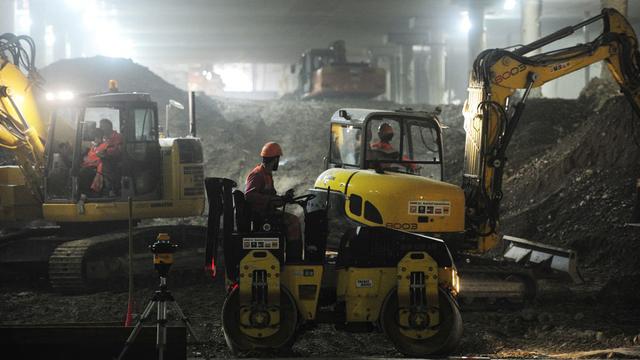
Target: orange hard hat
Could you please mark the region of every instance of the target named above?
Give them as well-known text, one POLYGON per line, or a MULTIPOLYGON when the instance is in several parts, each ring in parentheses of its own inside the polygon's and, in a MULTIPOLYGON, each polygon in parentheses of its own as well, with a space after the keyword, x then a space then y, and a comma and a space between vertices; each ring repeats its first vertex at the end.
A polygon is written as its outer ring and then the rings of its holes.
POLYGON ((282 156, 282 150, 279 144, 275 142, 267 142, 263 147, 260 154, 261 157, 275 157, 282 156))
POLYGON ((378 131, 378 135, 381 136, 387 134, 393 134, 394 132, 392 126, 385 122, 384 122, 379 126, 378 131))

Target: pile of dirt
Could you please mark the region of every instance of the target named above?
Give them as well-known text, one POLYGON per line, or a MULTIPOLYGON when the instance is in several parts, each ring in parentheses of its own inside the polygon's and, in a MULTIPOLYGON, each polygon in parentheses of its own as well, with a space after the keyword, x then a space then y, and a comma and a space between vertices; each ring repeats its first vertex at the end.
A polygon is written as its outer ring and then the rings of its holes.
MULTIPOLYGON (((637 228, 625 226, 631 215, 635 182, 640 173, 640 148, 637 144, 638 132, 638 119, 632 117, 631 107, 623 97, 616 97, 607 101, 599 111, 594 111, 585 101, 576 101, 575 121, 569 121, 569 130, 555 143, 525 159, 521 166, 515 168, 506 180, 503 223, 505 231, 534 240, 576 249, 581 257, 582 269, 590 278, 608 281, 613 279, 631 282, 640 278, 640 247, 637 228)), ((635 301, 640 295, 632 287, 625 286, 618 289, 633 297, 628 301, 635 301)), ((562 120, 554 116, 558 111, 552 108, 539 107, 547 112, 546 118, 562 120)))
MULTIPOLYGON (((108 90, 109 80, 117 80, 119 91, 149 93, 154 101, 158 102, 159 122, 160 126, 165 124, 165 106, 171 98, 188 107, 188 96, 186 92, 169 83, 145 67, 127 59, 96 56, 96 57, 67 59, 56 62, 40 70, 40 72, 45 81, 43 85, 44 90, 54 92, 66 90, 80 95, 102 93, 108 90)), ((221 119, 215 103, 205 96, 196 96, 197 119, 203 122, 215 122, 221 119)), ((174 109, 171 112, 171 119, 170 130, 172 134, 186 134, 188 130, 188 110, 179 111, 174 109)))

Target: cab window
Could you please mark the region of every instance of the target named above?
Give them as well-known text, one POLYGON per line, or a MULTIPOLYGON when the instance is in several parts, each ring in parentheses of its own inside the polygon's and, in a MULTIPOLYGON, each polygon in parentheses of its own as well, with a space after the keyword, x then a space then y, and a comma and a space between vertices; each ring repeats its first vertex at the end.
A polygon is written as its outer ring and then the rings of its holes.
POLYGON ((407 159, 416 162, 413 169, 413 173, 423 176, 435 179, 441 179, 442 171, 441 173, 440 141, 439 134, 436 128, 432 123, 421 121, 409 120, 405 122, 405 128, 403 142, 403 159, 407 159))
POLYGON ((439 128, 436 122, 426 119, 406 117, 375 117, 368 121, 367 128, 366 168, 373 168, 382 170, 408 173, 441 180, 442 176, 441 142, 439 128))
POLYGON ((360 154, 362 133, 361 129, 350 125, 338 124, 332 124, 331 131, 331 151, 330 162, 335 165, 339 166, 354 167, 360 167, 360 154))
POLYGON ((120 133, 120 111, 118 108, 106 107, 90 107, 85 109, 85 114, 84 121, 88 123, 93 123, 99 128, 101 119, 106 119, 110 121, 114 130, 120 133))
POLYGON ((155 128, 155 122, 154 113, 152 109, 146 108, 140 108, 133 111, 134 115, 135 131, 135 141, 156 141, 155 128))

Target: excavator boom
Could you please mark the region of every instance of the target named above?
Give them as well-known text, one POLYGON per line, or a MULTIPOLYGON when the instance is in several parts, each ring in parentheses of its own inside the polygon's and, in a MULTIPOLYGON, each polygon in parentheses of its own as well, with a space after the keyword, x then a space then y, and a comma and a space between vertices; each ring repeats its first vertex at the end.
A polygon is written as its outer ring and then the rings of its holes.
POLYGON ((44 158, 44 139, 46 135, 44 124, 40 116, 33 92, 34 85, 37 85, 39 79, 34 64, 35 50, 32 39, 26 36, 17 36, 9 33, 0 35, 0 96, 0 147, 10 150, 14 154, 17 163, 24 177, 25 183, 39 202, 43 202, 42 185, 44 158), (28 47, 30 51, 26 50, 24 44, 28 47))
POLYGON ((463 187, 467 201, 468 225, 477 237, 478 250, 483 252, 496 246, 499 239, 497 232, 502 191, 503 171, 506 159, 505 153, 525 106, 527 97, 531 89, 600 61, 605 61, 615 80, 635 111, 640 117, 640 53, 638 49, 638 40, 630 24, 620 13, 613 9, 603 9, 602 14, 573 26, 567 27, 527 45, 512 50, 502 49, 491 49, 483 51, 475 60, 469 86, 469 96, 464 106, 466 139, 463 187), (524 55, 566 37, 584 26, 601 20, 603 24, 603 32, 594 40, 588 43, 530 56, 524 55), (518 104, 510 104, 517 89, 525 89, 518 104))

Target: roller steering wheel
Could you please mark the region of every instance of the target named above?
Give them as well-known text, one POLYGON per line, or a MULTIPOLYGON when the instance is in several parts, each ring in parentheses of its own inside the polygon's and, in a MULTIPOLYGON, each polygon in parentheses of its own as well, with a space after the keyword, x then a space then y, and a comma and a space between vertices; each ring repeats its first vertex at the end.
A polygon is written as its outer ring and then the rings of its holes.
POLYGON ((291 203, 295 203, 303 207, 309 201, 315 198, 317 196, 314 194, 303 194, 305 195, 298 196, 291 199, 291 203))

